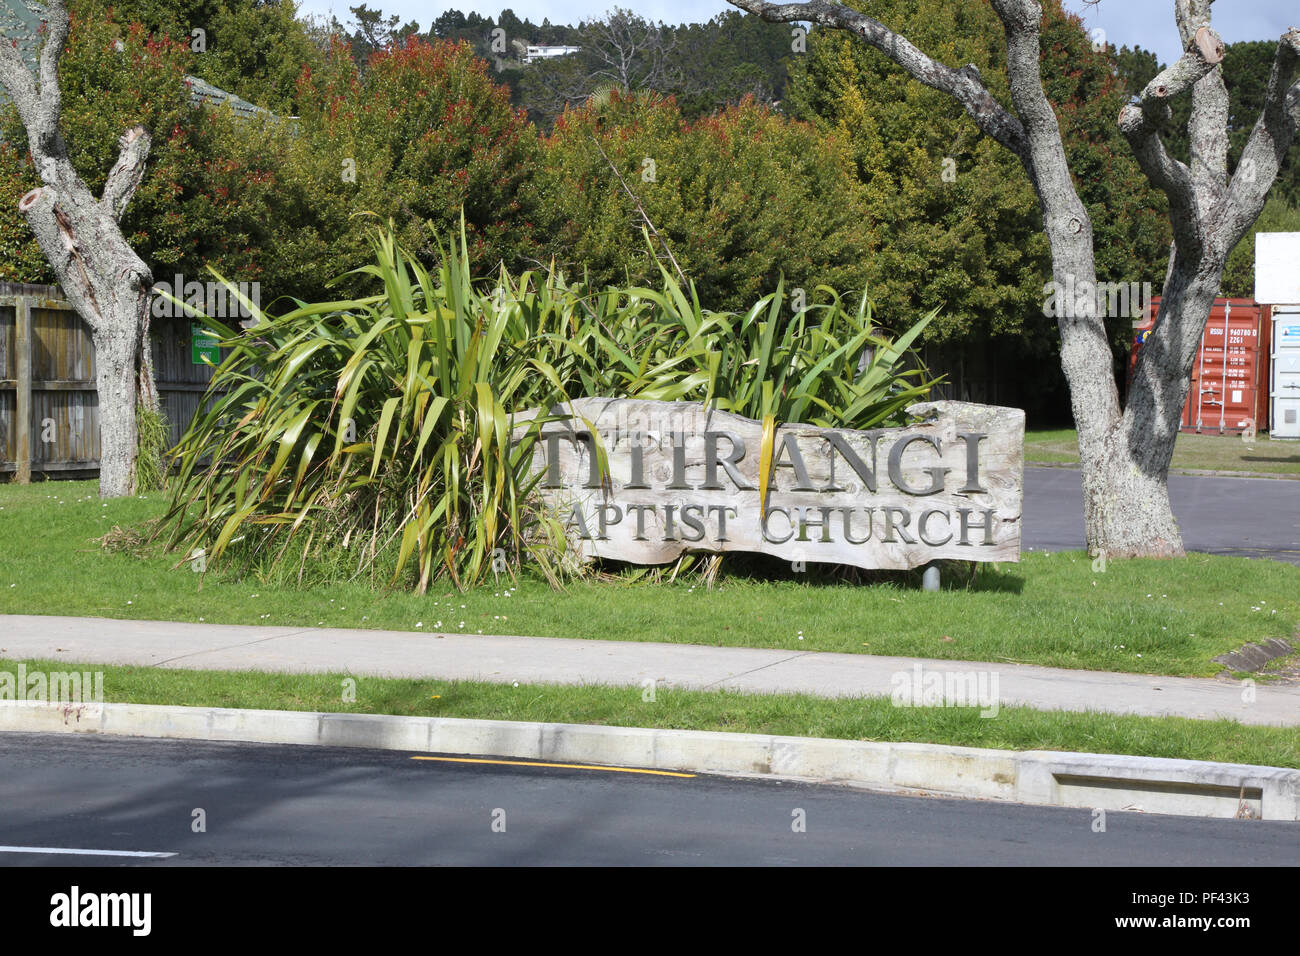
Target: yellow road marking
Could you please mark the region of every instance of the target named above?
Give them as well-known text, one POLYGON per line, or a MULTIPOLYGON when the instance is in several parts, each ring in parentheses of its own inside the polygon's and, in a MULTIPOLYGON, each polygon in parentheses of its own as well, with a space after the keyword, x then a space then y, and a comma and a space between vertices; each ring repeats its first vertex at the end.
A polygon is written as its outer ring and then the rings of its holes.
POLYGON ((465 758, 422 756, 412 756, 413 760, 518 766, 571 769, 579 769, 667 776, 682 778, 693 778, 696 774, 646 769, 592 765, 484 759, 480 758, 465 758))

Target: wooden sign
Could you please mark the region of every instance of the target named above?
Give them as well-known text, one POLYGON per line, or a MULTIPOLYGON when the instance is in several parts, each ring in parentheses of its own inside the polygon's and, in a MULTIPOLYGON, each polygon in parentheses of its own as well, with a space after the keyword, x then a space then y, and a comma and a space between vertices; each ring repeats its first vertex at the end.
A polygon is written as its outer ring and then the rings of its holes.
POLYGON ((922 421, 908 427, 857 431, 787 423, 776 429, 766 501, 760 502, 761 423, 697 404, 587 398, 551 410, 565 419, 543 425, 532 462, 545 503, 557 512, 583 555, 646 564, 667 563, 686 551, 763 553, 792 561, 836 563, 868 568, 907 570, 940 559, 1018 562, 1021 536, 1024 412, 1016 409, 943 401, 914 405, 908 411, 922 421), (602 475, 592 430, 599 433, 609 468, 602 475))

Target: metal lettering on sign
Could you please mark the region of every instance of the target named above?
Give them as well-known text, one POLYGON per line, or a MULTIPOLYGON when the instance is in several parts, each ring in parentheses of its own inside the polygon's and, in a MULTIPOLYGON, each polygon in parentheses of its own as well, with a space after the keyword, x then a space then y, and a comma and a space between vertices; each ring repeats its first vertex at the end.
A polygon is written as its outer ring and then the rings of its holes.
POLYGON ((862 431, 785 423, 773 435, 766 483, 759 476, 764 430, 759 422, 696 404, 585 398, 551 410, 563 419, 544 424, 534 451, 533 466, 544 501, 561 518, 583 555, 647 564, 667 563, 686 551, 763 553, 791 560, 902 570, 945 558, 975 561, 1018 561, 1020 552, 1023 472, 1024 412, 1016 409, 944 401, 919 404, 908 410, 920 421, 910 426, 862 431), (608 469, 601 469, 598 448, 603 448, 608 469))

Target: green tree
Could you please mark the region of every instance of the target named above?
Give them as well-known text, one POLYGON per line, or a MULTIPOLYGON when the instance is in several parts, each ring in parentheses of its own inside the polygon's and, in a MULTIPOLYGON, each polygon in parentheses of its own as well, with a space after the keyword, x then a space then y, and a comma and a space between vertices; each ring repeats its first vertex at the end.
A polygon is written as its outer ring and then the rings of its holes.
POLYGON ((472 265, 481 272, 518 262, 532 242, 535 204, 531 186, 538 155, 536 134, 468 44, 407 38, 402 44, 376 52, 362 74, 344 44, 336 44, 319 70, 304 72, 299 95, 304 105, 294 136, 283 143, 287 151, 282 176, 284 220, 293 223, 288 239, 297 270, 314 270, 323 260, 336 275, 365 261, 368 251, 353 214, 371 213, 382 221, 393 219, 403 245, 433 258, 432 233, 452 235, 464 211, 472 265))
POLYGON ((747 95, 759 102, 774 106, 784 98, 788 79, 788 64, 794 49, 794 31, 787 25, 771 24, 754 15, 728 10, 703 23, 682 25, 668 30, 673 45, 670 58, 679 81, 676 95, 683 114, 688 119, 695 119, 739 102, 747 95))
POLYGON ((674 101, 652 95, 627 96, 612 92, 577 110, 565 111, 544 143, 538 189, 550 254, 571 271, 586 271, 594 284, 658 283, 658 261, 673 272, 665 245, 686 277, 694 281, 705 308, 744 310, 785 276, 786 288, 802 287, 810 304, 818 283, 845 291, 862 288, 871 247, 860 226, 865 207, 846 144, 835 136, 818 133, 811 125, 789 121, 750 101, 694 123, 686 123, 674 101), (648 248, 638 204, 663 239, 648 248))
POLYGON ((207 45, 207 51, 195 57, 196 74, 211 83, 282 116, 291 116, 300 113, 301 104, 297 97, 297 82, 302 69, 319 64, 321 53, 298 16, 298 7, 290 0, 263 3, 256 0, 229 0, 221 5, 212 21, 213 38, 207 45))
POLYGON ((187 65, 188 72, 260 106, 283 115, 297 114, 296 88, 299 71, 318 62, 321 55, 298 15, 298 5, 292 0, 74 0, 72 14, 84 20, 101 18, 123 24, 140 23, 150 34, 186 45, 194 55, 187 65))
MULTIPOLYGON (((809 36, 808 54, 794 57, 784 110, 847 137, 870 205, 864 227, 875 234, 876 257, 871 264, 872 294, 884 310, 917 313, 943 308, 926 333, 936 343, 1014 336, 1033 354, 1046 356, 1055 346, 1054 322, 1043 315, 1044 283, 1050 277, 1051 263, 1037 200, 1021 164, 1014 156, 980 133, 960 105, 947 95, 918 84, 883 55, 837 30, 820 30, 809 36)), ((1149 188, 1113 124, 1126 95, 1107 54, 1091 50, 1087 36, 1055 4, 1046 3, 1042 45, 1047 94, 1057 108, 1079 189, 1098 229, 1099 277, 1114 281, 1152 281, 1159 286, 1167 253, 1168 227, 1158 211, 1163 205, 1149 188)), ((986 4, 949 4, 939 0, 872 0, 871 10, 941 62, 975 64, 994 96, 1009 101, 1002 25, 986 4)), ((1117 318, 1110 329, 1117 349, 1127 344, 1128 324, 1117 318)))

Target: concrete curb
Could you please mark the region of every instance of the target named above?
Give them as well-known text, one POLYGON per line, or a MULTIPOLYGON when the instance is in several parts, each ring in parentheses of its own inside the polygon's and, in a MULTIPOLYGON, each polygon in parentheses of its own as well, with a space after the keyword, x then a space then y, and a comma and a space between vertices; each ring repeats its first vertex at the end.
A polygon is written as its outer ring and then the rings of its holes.
POLYGON ((1300 771, 1270 767, 1159 758, 1042 751, 1015 752, 917 743, 887 743, 731 733, 525 722, 123 704, 86 704, 0 703, 0 732, 79 733, 182 739, 351 747, 459 755, 475 755, 722 774, 790 777, 871 788, 920 790, 948 796, 1002 800, 1030 804, 1213 817, 1246 817, 1269 820, 1300 821, 1300 771))
MULTIPOLYGON (((1169 474, 1197 477, 1213 477, 1294 480, 1300 480, 1300 475, 1293 474, 1227 470, 1176 468, 1170 467, 1169 474)), ((1080 471, 1079 462, 1050 462, 1025 460, 1024 464, 1026 468, 1053 468, 1080 471)))

